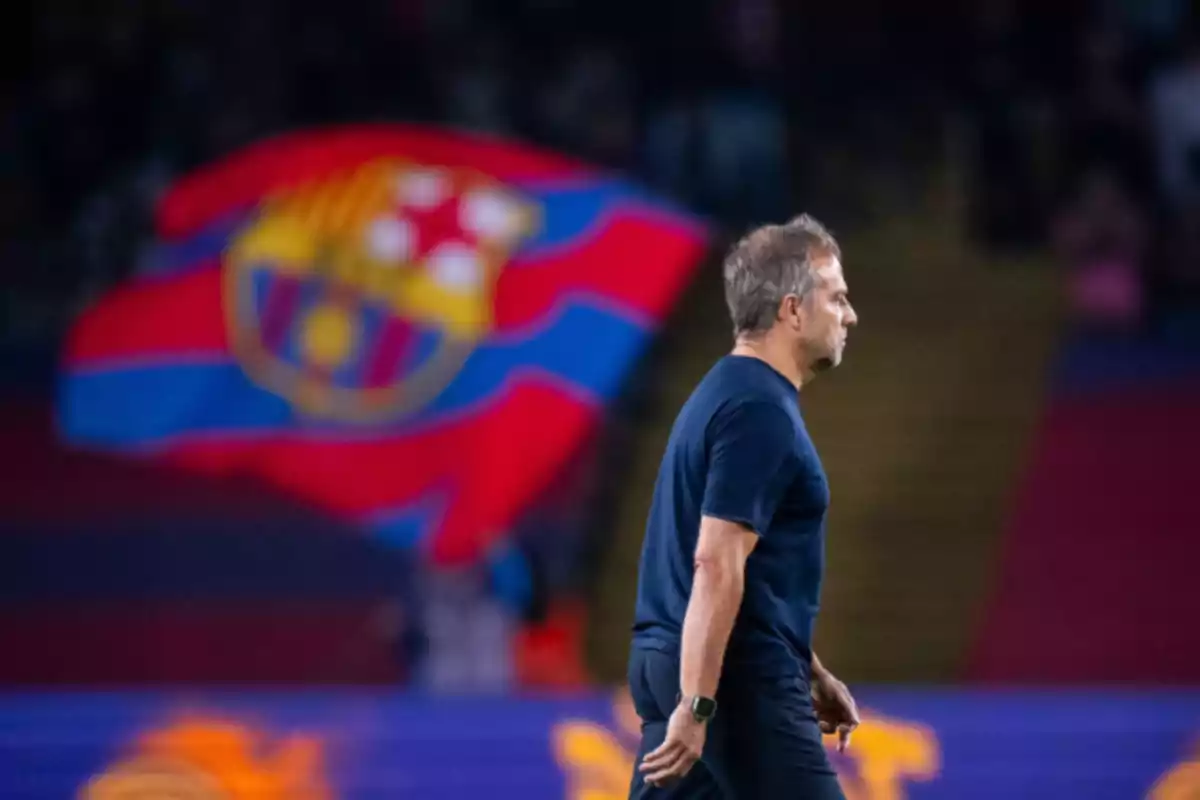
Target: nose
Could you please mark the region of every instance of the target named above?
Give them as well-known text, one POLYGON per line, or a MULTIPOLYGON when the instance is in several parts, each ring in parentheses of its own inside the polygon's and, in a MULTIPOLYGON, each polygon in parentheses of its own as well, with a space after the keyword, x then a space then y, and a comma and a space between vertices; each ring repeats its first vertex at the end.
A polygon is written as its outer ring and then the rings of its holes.
POLYGON ((856 311, 852 306, 848 306, 846 314, 844 318, 844 323, 846 327, 852 327, 858 324, 858 316, 856 311))

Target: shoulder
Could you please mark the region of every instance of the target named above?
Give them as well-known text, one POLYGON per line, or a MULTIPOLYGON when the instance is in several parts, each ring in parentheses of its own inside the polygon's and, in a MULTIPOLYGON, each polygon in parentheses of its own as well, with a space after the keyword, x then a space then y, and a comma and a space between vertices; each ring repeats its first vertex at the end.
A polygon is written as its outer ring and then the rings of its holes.
POLYGON ((727 400, 720 406, 710 420, 709 433, 716 435, 732 434, 778 437, 781 442, 793 441, 798 429, 798 414, 770 395, 751 392, 727 400))

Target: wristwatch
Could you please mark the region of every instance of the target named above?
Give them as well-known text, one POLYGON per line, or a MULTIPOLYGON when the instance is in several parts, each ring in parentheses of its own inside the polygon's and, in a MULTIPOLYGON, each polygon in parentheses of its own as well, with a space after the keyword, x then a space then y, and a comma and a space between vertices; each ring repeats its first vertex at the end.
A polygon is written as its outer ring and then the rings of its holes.
MULTIPOLYGON (((706 723, 714 717, 717 710, 717 702, 711 698, 699 696, 691 697, 689 705, 689 709, 697 722, 706 723)), ((680 699, 682 701, 682 695, 680 699)))

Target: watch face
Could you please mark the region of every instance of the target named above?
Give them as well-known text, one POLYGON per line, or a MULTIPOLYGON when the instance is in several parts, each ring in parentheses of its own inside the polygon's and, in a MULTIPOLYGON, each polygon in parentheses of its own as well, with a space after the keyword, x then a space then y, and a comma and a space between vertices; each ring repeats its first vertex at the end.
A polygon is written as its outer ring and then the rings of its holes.
POLYGON ((716 711, 717 705, 714 699, 702 697, 695 697, 692 702, 692 711, 697 720, 706 721, 714 716, 716 711))

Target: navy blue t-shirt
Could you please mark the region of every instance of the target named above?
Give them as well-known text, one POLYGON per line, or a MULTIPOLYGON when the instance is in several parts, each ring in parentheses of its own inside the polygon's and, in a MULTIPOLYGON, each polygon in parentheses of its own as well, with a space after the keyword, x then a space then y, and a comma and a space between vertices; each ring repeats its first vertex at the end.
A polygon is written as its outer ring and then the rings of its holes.
POLYGON ((799 412, 796 389, 786 378, 763 361, 754 357, 727 355, 712 368, 683 407, 673 427, 659 471, 641 555, 634 628, 633 647, 677 652, 694 573, 694 555, 702 515, 742 523, 761 537, 746 563, 744 599, 727 648, 724 670, 765 677, 809 677, 813 631, 824 568, 824 522, 829 502, 827 479, 799 412))

